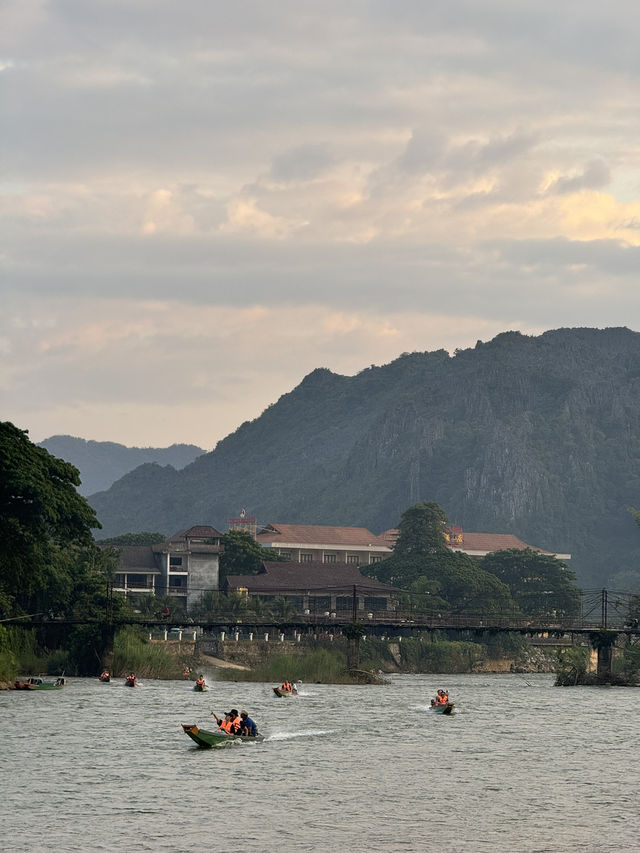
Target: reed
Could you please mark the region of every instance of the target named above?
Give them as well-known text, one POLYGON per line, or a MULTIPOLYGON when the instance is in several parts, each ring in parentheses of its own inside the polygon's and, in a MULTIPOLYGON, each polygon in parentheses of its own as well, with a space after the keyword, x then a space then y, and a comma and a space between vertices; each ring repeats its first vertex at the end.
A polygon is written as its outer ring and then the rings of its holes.
POLYGON ((303 656, 284 653, 279 654, 259 664, 251 670, 240 673, 236 670, 220 670, 218 677, 221 680, 268 682, 280 683, 285 679, 292 681, 303 681, 313 683, 351 683, 355 680, 348 673, 346 656, 341 652, 319 648, 303 656))
POLYGON ((148 639, 136 628, 124 628, 117 632, 114 639, 113 654, 111 668, 113 673, 122 676, 133 672, 140 677, 167 679, 179 678, 182 671, 178 661, 170 654, 158 645, 149 643, 148 639))

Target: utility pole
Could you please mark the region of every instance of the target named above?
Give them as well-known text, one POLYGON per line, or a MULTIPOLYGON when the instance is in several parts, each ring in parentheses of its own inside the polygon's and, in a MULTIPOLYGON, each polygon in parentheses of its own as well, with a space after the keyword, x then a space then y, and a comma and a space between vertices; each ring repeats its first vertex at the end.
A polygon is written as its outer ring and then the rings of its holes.
POLYGON ((354 583, 352 594, 352 620, 354 623, 357 619, 357 593, 356 586, 354 583))
POLYGON ((608 594, 607 590, 603 587, 601 594, 601 622, 603 630, 607 630, 608 612, 608 594))

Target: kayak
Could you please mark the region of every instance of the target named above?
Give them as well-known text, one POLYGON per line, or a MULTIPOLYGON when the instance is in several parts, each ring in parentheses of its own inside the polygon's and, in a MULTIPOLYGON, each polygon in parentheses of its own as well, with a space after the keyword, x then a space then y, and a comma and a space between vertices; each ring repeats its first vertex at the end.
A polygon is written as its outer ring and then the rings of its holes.
POLYGON ((289 697, 293 695, 297 695, 297 691, 294 687, 292 690, 283 690, 277 687, 273 687, 273 691, 276 696, 282 698, 289 697))
POLYGON ((233 741, 248 742, 261 742, 265 738, 261 735, 252 736, 230 735, 220 731, 213 732, 205 729, 199 729, 197 725, 182 724, 183 731, 200 747, 205 748, 217 747, 226 745, 233 741))

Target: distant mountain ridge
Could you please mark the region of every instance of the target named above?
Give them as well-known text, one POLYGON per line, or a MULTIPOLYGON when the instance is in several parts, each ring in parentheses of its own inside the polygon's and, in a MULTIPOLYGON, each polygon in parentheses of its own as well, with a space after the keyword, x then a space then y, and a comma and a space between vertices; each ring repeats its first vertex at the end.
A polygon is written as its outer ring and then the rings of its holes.
POLYGON ((67 435, 54 435, 38 444, 55 456, 73 464, 80 471, 82 484, 78 491, 85 496, 108 488, 117 480, 130 471, 145 463, 154 463, 171 466, 180 470, 206 451, 196 446, 185 444, 174 444, 167 448, 147 448, 129 447, 118 443, 87 440, 67 435))
POLYGON ((208 523, 225 531, 228 518, 244 508, 259 521, 364 526, 376 532, 396 526, 403 511, 417 501, 436 500, 452 522, 471 532, 512 533, 544 550, 573 553, 572 566, 584 586, 602 585, 640 567, 640 533, 627 509, 640 504, 640 335, 625 328, 606 329, 559 329, 533 337, 510 331, 451 356, 445 351, 405 354, 388 365, 368 368, 351 378, 323 369, 314 370, 295 389, 180 471, 150 463, 129 473, 105 492, 89 496, 107 536, 135 530, 177 530, 195 523, 208 523))

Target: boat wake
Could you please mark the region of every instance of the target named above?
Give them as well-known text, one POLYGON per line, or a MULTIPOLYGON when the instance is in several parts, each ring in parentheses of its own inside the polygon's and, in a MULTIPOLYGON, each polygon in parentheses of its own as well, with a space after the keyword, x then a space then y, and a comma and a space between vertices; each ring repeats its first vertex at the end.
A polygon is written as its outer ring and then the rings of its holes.
POLYGON ((321 736, 335 733, 335 730, 317 730, 312 729, 308 730, 300 730, 293 732, 275 732, 264 739, 268 741, 276 741, 287 740, 302 737, 306 737, 321 736))

